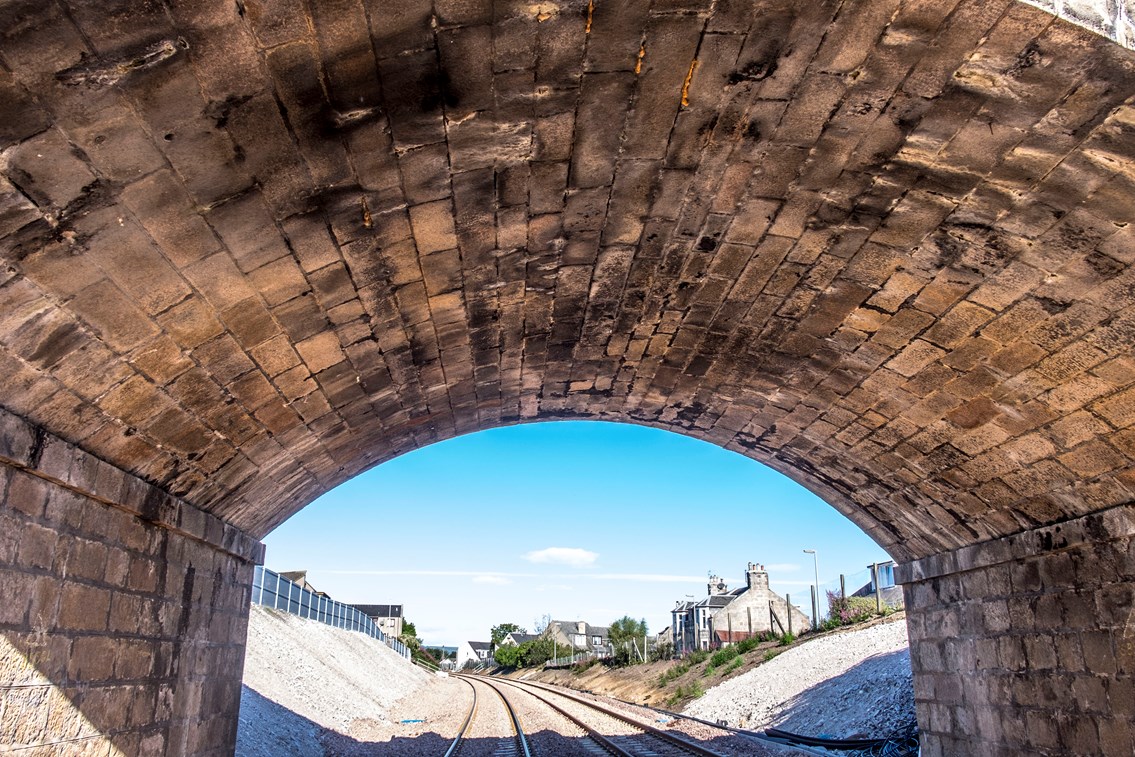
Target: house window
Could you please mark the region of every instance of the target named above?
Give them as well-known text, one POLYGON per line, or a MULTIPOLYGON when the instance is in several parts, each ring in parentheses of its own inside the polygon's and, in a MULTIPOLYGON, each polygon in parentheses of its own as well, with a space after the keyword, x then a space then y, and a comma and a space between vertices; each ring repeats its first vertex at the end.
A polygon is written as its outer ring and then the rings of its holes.
POLYGON ((598 645, 602 643, 602 637, 598 635, 596 635, 592 637, 592 643, 596 645, 598 645))

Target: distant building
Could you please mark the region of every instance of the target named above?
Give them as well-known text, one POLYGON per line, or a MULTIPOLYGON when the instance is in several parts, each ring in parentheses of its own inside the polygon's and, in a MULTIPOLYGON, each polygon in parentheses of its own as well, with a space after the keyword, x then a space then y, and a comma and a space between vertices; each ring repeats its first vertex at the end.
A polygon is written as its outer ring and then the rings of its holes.
POLYGON ((584 621, 559 621, 553 620, 548 625, 543 634, 552 637, 559 647, 569 647, 576 650, 592 652, 599 655, 606 655, 609 651, 609 627, 591 625, 584 621))
POLYGON ((301 589, 305 589, 319 596, 327 596, 327 594, 316 589, 306 580, 307 570, 300 571, 295 571, 279 572, 279 576, 288 580, 300 587, 301 589))
POLYGON ((516 646, 539 639, 542 636, 538 634, 532 634, 521 632, 511 632, 505 636, 501 642, 501 646, 516 646))
POLYGON ((487 662, 491 661, 491 656, 492 647, 491 642, 464 641, 457 648, 456 666, 458 670, 462 669, 470 662, 487 662))
POLYGON ((369 617, 387 636, 397 638, 402 635, 403 627, 403 605, 355 605, 358 610, 369 617))
POLYGON ((673 644, 673 638, 672 627, 668 626, 661 631, 656 636, 656 643, 660 645, 665 644, 673 644))
POLYGON ((671 612, 673 641, 676 654, 684 654, 694 651, 715 648, 763 633, 782 633, 791 628, 796 634, 809 628, 810 620, 797 607, 788 605, 784 597, 771 592, 767 573, 763 565, 748 563, 746 574, 746 586, 730 591, 724 581, 715 575, 710 577, 705 598, 699 601, 678 601, 671 612))
MULTIPOLYGON (((878 563, 878 577, 879 591, 883 605, 891 607, 903 607, 904 600, 901 586, 897 586, 894 579, 894 571, 895 565, 893 561, 878 563)), ((865 585, 852 593, 852 596, 861 597, 874 597, 876 592, 874 578, 865 585)), ((869 571, 876 566, 868 565, 869 571)))

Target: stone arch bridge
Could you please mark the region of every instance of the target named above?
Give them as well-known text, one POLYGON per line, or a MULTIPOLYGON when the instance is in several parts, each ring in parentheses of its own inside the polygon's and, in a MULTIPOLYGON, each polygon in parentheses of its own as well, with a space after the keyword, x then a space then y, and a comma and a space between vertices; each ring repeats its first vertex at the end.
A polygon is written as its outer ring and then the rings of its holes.
POLYGON ((10 0, 0 7, 0 691, 0 742, 55 754, 219 755, 233 749, 251 566, 260 558, 259 538, 322 492, 391 456, 465 432, 535 419, 592 418, 646 424, 696 436, 766 463, 817 492, 902 562, 924 755, 1131 754, 1133 746, 1135 458, 1135 60, 1125 3, 1056 3, 1064 18, 1014 0, 497 0, 57 0, 10 0))

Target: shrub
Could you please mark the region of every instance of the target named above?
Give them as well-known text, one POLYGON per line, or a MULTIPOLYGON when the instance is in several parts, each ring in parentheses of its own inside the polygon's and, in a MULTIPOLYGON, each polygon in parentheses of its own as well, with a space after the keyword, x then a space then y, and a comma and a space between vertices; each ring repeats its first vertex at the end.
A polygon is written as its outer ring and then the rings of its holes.
POLYGON ((697 650, 690 653, 686 656, 685 660, 688 664, 693 665, 698 664, 706 660, 709 656, 709 651, 697 650))
POLYGON ((842 597, 838 592, 828 591, 831 621, 838 620, 837 625, 847 625, 864 621, 876 615, 876 608, 874 599, 867 597, 858 597, 854 596, 842 597))
POLYGON ((765 652, 764 658, 764 662, 768 662, 780 654, 780 651, 771 649, 765 652))
POLYGON ((794 634, 790 633, 785 633, 779 637, 779 646, 788 646, 795 642, 796 638, 794 634))
POLYGON ((573 664, 570 669, 574 674, 581 674, 589 669, 596 664, 599 660, 592 658, 573 664))
POLYGON ((674 665, 659 676, 659 685, 665 685, 683 675, 690 669, 690 664, 682 662, 674 665))
POLYGON ((751 637, 738 642, 734 647, 738 654, 744 654, 756 648, 761 643, 762 639, 759 635, 758 637, 751 637))
POLYGON ((710 659, 710 666, 714 667, 718 667, 722 665, 738 655, 737 648, 730 646, 721 649, 714 653, 710 659))
POLYGON ((737 656, 729 666, 725 669, 724 673, 728 674, 735 671, 742 666, 743 662, 744 662, 742 656, 737 656))

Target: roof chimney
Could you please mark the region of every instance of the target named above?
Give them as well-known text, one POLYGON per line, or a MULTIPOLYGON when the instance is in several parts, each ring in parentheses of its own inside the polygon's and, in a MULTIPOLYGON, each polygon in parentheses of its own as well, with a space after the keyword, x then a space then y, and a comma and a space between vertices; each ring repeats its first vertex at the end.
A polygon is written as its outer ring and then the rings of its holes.
POLYGON ((755 588, 759 588, 768 589, 769 585, 768 575, 763 565, 750 562, 747 567, 746 576, 747 587, 750 591, 755 588))

